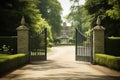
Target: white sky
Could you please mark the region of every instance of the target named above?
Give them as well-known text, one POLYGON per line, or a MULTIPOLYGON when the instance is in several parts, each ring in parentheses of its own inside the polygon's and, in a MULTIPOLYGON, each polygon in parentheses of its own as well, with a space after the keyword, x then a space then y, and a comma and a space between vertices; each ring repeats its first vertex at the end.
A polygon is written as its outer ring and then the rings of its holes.
MULTIPOLYGON (((73 4, 68 0, 57 0, 60 2, 63 9, 62 16, 62 18, 65 16, 70 13, 70 6, 73 4)), ((85 3, 85 0, 80 0, 79 4, 82 5, 85 3)))

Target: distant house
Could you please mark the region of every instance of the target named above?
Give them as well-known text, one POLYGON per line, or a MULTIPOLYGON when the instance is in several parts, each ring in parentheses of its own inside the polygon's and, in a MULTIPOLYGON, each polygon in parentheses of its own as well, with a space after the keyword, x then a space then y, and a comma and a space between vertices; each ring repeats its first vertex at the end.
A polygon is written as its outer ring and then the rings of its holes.
POLYGON ((71 26, 67 26, 66 22, 64 22, 62 28, 60 36, 61 43, 62 42, 68 43, 70 38, 72 37, 73 32, 71 28, 71 26))

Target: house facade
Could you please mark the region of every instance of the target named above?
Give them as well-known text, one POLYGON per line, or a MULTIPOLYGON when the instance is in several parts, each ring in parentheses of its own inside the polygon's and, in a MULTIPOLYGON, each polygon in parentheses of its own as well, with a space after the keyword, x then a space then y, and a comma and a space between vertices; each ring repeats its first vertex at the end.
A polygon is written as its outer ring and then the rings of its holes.
POLYGON ((66 22, 64 22, 62 28, 60 36, 60 39, 61 43, 68 43, 70 38, 72 37, 73 31, 71 28, 71 26, 67 26, 66 22))

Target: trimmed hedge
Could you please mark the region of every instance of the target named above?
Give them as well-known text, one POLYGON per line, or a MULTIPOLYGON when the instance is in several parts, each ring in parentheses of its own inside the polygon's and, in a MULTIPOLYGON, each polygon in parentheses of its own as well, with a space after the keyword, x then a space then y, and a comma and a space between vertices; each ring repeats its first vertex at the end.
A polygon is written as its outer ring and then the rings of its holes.
POLYGON ((18 67, 19 66, 20 66, 26 63, 27 61, 27 56, 24 54, 16 54, 12 55, 4 54, 0 54, 0 74, 3 74, 18 67))
POLYGON ((116 56, 120 56, 120 37, 109 37, 105 38, 105 54, 116 56))
POLYGON ((95 63, 98 64, 109 67, 110 68, 117 70, 120 70, 120 57, 113 56, 104 54, 95 54, 95 63))

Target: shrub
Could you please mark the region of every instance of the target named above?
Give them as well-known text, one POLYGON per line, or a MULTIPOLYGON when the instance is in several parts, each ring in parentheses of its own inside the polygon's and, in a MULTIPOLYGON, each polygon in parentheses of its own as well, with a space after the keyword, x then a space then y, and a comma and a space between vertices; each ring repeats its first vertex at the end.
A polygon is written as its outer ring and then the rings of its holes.
POLYGON ((54 43, 56 44, 60 44, 61 42, 60 38, 56 38, 58 39, 54 39, 54 43))
POLYGON ((69 39, 69 43, 73 43, 74 45, 75 41, 74 39, 73 39, 69 39))
POLYGON ((17 68, 17 67, 22 65, 26 63, 27 61, 27 56, 24 54, 18 54, 10 55, 4 54, 0 54, 0 74, 2 74, 14 69, 17 68))
POLYGON ((55 45, 52 43, 48 43, 47 47, 48 46, 49 47, 53 47, 55 45))
POLYGON ((104 54, 95 54, 95 63, 98 64, 109 67, 110 68, 117 70, 120 70, 120 57, 113 56, 104 54))
POLYGON ((17 52, 17 37, 15 36, 0 36, 0 53, 11 54, 16 54, 17 52), (4 52, 3 48, 4 45, 8 48, 10 49, 6 52, 4 52))

